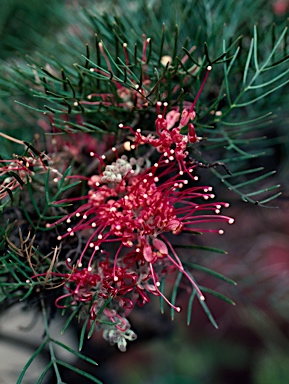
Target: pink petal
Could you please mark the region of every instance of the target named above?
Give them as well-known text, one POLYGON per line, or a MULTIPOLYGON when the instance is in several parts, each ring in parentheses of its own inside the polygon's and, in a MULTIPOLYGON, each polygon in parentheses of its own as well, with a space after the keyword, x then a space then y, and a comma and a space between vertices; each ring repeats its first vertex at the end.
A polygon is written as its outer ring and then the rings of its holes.
POLYGON ((154 247, 158 250, 161 254, 166 255, 168 254, 168 250, 166 245, 163 241, 158 239, 154 239, 153 242, 154 247))

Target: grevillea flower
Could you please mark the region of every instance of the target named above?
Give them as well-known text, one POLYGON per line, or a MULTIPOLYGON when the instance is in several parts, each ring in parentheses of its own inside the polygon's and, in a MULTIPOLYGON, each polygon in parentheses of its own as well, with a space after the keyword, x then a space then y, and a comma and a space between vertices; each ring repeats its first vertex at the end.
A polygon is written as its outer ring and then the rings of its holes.
MULTIPOLYGON (((138 277, 135 271, 131 271, 127 268, 118 267, 116 273, 118 277, 118 282, 114 281, 111 270, 112 268, 108 262, 102 261, 96 264, 93 272, 91 268, 79 268, 71 266, 71 260, 69 257, 66 261, 67 268, 71 271, 68 273, 50 272, 49 276, 53 280, 49 283, 53 284, 54 278, 64 280, 64 288, 67 292, 57 298, 55 305, 59 308, 63 308, 72 307, 80 303, 87 306, 90 323, 94 322, 97 327, 103 329, 103 337, 112 344, 116 343, 121 351, 126 351, 127 340, 136 340, 136 335, 131 329, 129 321, 123 316, 119 314, 119 308, 129 310, 133 308, 133 301, 126 297, 128 293, 132 292, 136 284, 138 277), (109 301, 111 308, 106 305, 109 301)), ((32 277, 32 279, 44 276, 47 278, 47 274, 43 273, 32 277)), ((27 283, 31 282, 28 279, 27 283)))
MULTIPOLYGON (((194 109, 211 68, 208 67, 206 75, 194 101, 181 111, 174 109, 167 113, 168 103, 156 103, 157 118, 155 124, 155 132, 142 132, 139 128, 135 131, 132 127, 119 124, 120 128, 129 129, 135 139, 130 149, 136 149, 143 144, 154 149, 157 154, 155 162, 152 166, 149 159, 151 152, 144 159, 124 156, 119 157, 116 148, 110 148, 115 160, 105 164, 106 156, 90 155, 98 157, 98 173, 90 177, 78 176, 83 180, 87 180, 88 191, 86 195, 60 200, 56 204, 69 203, 69 213, 48 227, 58 226, 62 234, 57 237, 60 242, 79 232, 87 240, 72 268, 70 259, 66 260, 69 273, 50 272, 52 276, 63 278, 66 292, 55 301, 59 307, 81 303, 86 306, 91 321, 104 331, 104 338, 118 345, 121 350, 125 350, 127 341, 136 338, 126 317, 137 303, 140 307, 150 301, 150 295, 161 296, 176 312, 181 310, 168 299, 161 288, 161 281, 169 275, 175 278, 175 272, 181 273, 188 281, 200 300, 205 299, 197 283, 177 253, 171 239, 185 231, 193 234, 208 232, 223 233, 223 229, 216 228, 215 223, 219 222, 232 224, 234 219, 221 214, 222 207, 228 207, 227 203, 214 201, 214 195, 210 186, 201 186, 195 182, 199 179, 192 173, 197 166, 189 160, 189 146, 198 141, 193 122, 196 116, 194 109)), ((100 45, 100 50, 105 58, 105 53, 100 45)))
POLYGON ((127 340, 131 341, 136 339, 136 334, 129 328, 131 327, 129 322, 126 318, 119 315, 115 310, 111 310, 106 307, 103 312, 106 317, 116 326, 114 327, 110 327, 104 326, 104 330, 103 335, 104 339, 108 341, 111 344, 117 344, 118 348, 123 352, 126 350, 127 340))
POLYGON ((128 261, 122 255, 130 249, 130 257, 129 264, 147 265, 148 278, 154 286, 154 292, 163 296, 159 289, 160 282, 155 269, 162 265, 166 268, 170 265, 184 274, 198 292, 202 300, 203 296, 195 282, 186 271, 181 261, 167 237, 166 232, 176 235, 185 230, 193 232, 211 232, 224 233, 221 230, 203 227, 203 223, 222 222, 232 223, 233 219, 219 214, 222 206, 229 206, 225 203, 213 202, 206 202, 214 197, 211 186, 189 186, 188 180, 180 177, 179 173, 174 173, 175 169, 173 164, 167 164, 163 155, 159 161, 147 169, 135 173, 130 162, 124 156, 115 163, 106 167, 102 175, 92 177, 89 181, 90 188, 88 196, 79 198, 88 200, 74 211, 55 223, 59 224, 65 221, 69 224, 75 222, 67 229, 67 233, 59 236, 59 240, 72 236, 78 231, 84 231, 89 233, 89 238, 78 260, 78 267, 81 268, 86 261, 88 270, 92 270, 98 257, 98 253, 105 244, 112 243, 119 244, 112 262, 112 266, 109 270, 109 277, 116 282, 120 282, 124 275, 126 281, 131 280, 132 286, 137 285, 137 279, 131 273, 127 274, 128 261), (91 253, 87 262, 87 253, 91 253), (125 269, 119 274, 119 268, 125 269), (206 203, 199 201, 204 199, 206 203))
POLYGON ((192 168, 187 166, 186 157, 187 159, 189 153, 187 148, 188 144, 192 144, 198 141, 199 139, 196 134, 195 128, 192 122, 195 119, 196 115, 194 108, 200 96, 212 67, 208 65, 205 77, 193 103, 191 103, 189 108, 184 108, 180 114, 178 110, 172 110, 166 114, 168 103, 156 102, 156 108, 157 118, 155 122, 155 129, 156 135, 150 132, 144 133, 139 127, 135 132, 130 126, 126 126, 122 123, 119 124, 119 128, 124 129, 129 129, 135 138, 132 148, 137 148, 139 145, 146 144, 150 145, 156 148, 158 152, 163 154, 166 158, 165 162, 168 163, 171 161, 177 161, 180 170, 182 171, 191 172, 192 168), (185 135, 181 133, 181 129, 186 126, 187 126, 188 133, 185 135), (161 113, 161 109, 163 105, 163 109, 161 113))
MULTIPOLYGON (((44 154, 40 154, 37 158, 33 153, 29 153, 29 156, 22 156, 14 155, 14 159, 4 160, 5 159, 0 160, 0 177, 2 180, 0 186, 0 200, 5 197, 14 190, 21 187, 31 181, 36 172, 47 172, 48 168, 48 162, 49 158, 44 154)), ((56 176, 60 174, 55 168, 51 169, 54 171, 56 176)))

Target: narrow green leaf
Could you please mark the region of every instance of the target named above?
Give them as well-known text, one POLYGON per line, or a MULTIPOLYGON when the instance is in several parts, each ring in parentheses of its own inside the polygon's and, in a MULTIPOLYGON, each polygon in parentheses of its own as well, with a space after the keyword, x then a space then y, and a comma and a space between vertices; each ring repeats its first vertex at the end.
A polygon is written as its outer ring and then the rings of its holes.
POLYGON ((202 271, 219 279, 234 285, 236 285, 236 282, 229 278, 213 270, 208 268, 194 263, 184 262, 184 264, 198 270, 202 271))
POLYGON ((187 325, 190 325, 192 313, 193 304, 194 300, 196 297, 197 292, 196 289, 194 289, 188 301, 188 305, 187 320, 187 325))
POLYGON ((70 315, 66 321, 61 331, 61 334, 63 334, 66 330, 69 325, 76 315, 78 311, 82 308, 82 304, 80 304, 70 315))
POLYGON ((261 83, 257 85, 252 85, 248 86, 247 90, 254 89, 259 89, 267 86, 272 84, 286 76, 289 72, 289 69, 286 70, 280 74, 276 76, 275 76, 271 79, 266 82, 261 83))
POLYGON ((209 288, 205 287, 200 287, 200 289, 204 292, 211 294, 216 297, 217 297, 222 300, 230 304, 235 305, 235 302, 230 299, 226 296, 209 288))
POLYGON ((31 183, 28 183, 27 186, 29 192, 29 196, 35 210, 38 216, 42 215, 41 214, 35 199, 34 196, 31 185, 31 183))
POLYGON ((41 352, 46 345, 47 343, 47 339, 45 339, 32 355, 28 361, 23 368, 20 375, 17 380, 16 384, 21 384, 24 376, 27 370, 33 361, 41 352))
POLYGON ((32 292, 33 294, 34 285, 30 285, 29 289, 26 294, 19 299, 20 302, 25 301, 31 294, 32 292))
POLYGON ((53 75, 48 71, 42 67, 40 68, 42 72, 43 72, 51 78, 56 81, 59 82, 63 83, 64 82, 63 79, 57 77, 53 75))
POLYGON ((44 371, 43 371, 38 379, 36 384, 40 384, 42 383, 44 378, 49 370, 50 370, 53 365, 53 363, 54 362, 50 361, 45 368, 44 371))
POLYGON ((238 55, 240 50, 240 47, 237 47, 236 51, 233 56, 228 66, 226 61, 224 61, 224 78, 226 91, 226 95, 228 100, 229 106, 232 106, 230 94, 230 89, 229 74, 238 55))
POLYGON ((45 114, 47 113, 47 111, 36 108, 26 104, 20 102, 16 100, 15 99, 15 103, 16 103, 27 108, 32 110, 36 112, 39 112, 45 114))
POLYGON ((288 61, 289 59, 289 55, 287 55, 281 59, 277 61, 272 63, 271 65, 266 67, 265 69, 264 67, 264 71, 266 71, 272 69, 274 67, 276 67, 281 64, 288 61))
POLYGON ((249 180, 246 181, 238 184, 235 184, 234 187, 237 188, 243 187, 257 182, 262 180, 276 173, 276 171, 271 171, 253 179, 249 180))
POLYGON ((253 31, 254 39, 254 47, 253 54, 254 62, 256 70, 257 71, 259 71, 258 56, 258 46, 257 31, 257 27, 255 24, 254 29, 254 33, 253 31))
POLYGON ((257 168, 249 169, 237 172, 232 173, 231 175, 225 175, 224 174, 223 179, 237 177, 247 175, 253 173, 259 172, 264 170, 264 167, 261 167, 257 168))
POLYGON ((91 380, 95 383, 99 384, 103 384, 102 382, 97 379, 97 378, 86 372, 67 363, 59 360, 57 360, 57 362, 58 364, 63 366, 69 369, 86 378, 91 380))
POLYGON ((262 200, 259 202, 258 201, 258 205, 260 205, 260 206, 269 202, 279 197, 282 193, 283 192, 280 192, 276 194, 269 197, 269 198, 262 200))
POLYGON ((253 49, 254 45, 254 40, 252 37, 249 50, 247 57, 247 59, 245 65, 243 76, 243 84, 244 88, 246 86, 248 73, 249 68, 252 56, 253 49))
POLYGON ((194 59, 189 51, 189 50, 184 47, 181 48, 184 50, 186 54, 193 63, 194 64, 198 67, 200 67, 200 63, 199 63, 195 60, 194 59))
MULTIPOLYGON (((268 192, 275 189, 280 188, 280 184, 278 184, 267 188, 265 188, 249 193, 246 194, 246 196, 253 196, 267 192, 268 192)), ((280 195, 281 192, 280 192, 276 195, 280 195)), ((270 199, 271 201, 271 198, 270 199)))
MULTIPOLYGON (((92 299, 88 309, 87 310, 87 314, 81 330, 79 344, 79 351, 82 350, 83 345, 86 332, 87 332, 87 326, 90 319, 90 310, 93 304, 94 300, 92 299)), ((102 313, 102 312, 105 308, 108 305, 105 303, 109 303, 112 299, 113 298, 108 298, 98 312, 98 314, 102 313)), ((97 293, 95 293, 94 298, 96 294, 97 293)))
MULTIPOLYGON (((160 292, 164 294, 165 284, 165 278, 163 278, 160 280, 160 284, 159 288, 160 292)), ((163 315, 164 313, 164 298, 161 296, 159 297, 160 301, 160 310, 163 315)))
POLYGON ((72 354, 73 354, 78 357, 94 365, 98 365, 94 360, 73 349, 62 343, 54 339, 50 338, 50 340, 54 343, 58 345, 72 354))
POLYGON ((238 126, 238 130, 240 125, 247 125, 264 119, 270 116, 272 116, 272 112, 270 112, 252 119, 239 121, 238 119, 238 122, 231 122, 225 121, 221 119, 219 120, 223 125, 228 126, 238 126))
POLYGON ((179 248, 192 249, 197 249, 207 251, 214 252, 222 254, 227 254, 227 252, 223 250, 217 248, 205 246, 191 245, 192 244, 187 245, 181 244, 177 244, 172 246, 175 248, 179 248))
POLYGON ((252 104, 258 101, 259 100, 266 98, 269 95, 279 89, 283 87, 287 84, 289 83, 289 79, 282 83, 259 96, 253 99, 251 99, 246 102, 241 103, 237 103, 233 106, 236 108, 239 108, 247 106, 252 104))
POLYGON ((215 319, 214 318, 210 310, 204 300, 200 300, 198 296, 197 295, 200 304, 201 304, 202 307, 208 318, 212 324, 217 330, 218 328, 218 326, 215 319))
POLYGON ((271 61, 274 56, 276 51, 281 44, 283 39, 287 32, 288 28, 289 27, 285 27, 279 38, 274 46, 272 50, 268 56, 266 61, 263 63, 262 68, 263 69, 265 69, 266 68, 268 63, 271 61))
MULTIPOLYGON (((171 297, 171 302, 174 306, 175 304, 175 303, 179 287, 180 282, 183 275, 182 271, 181 270, 178 274, 176 279, 174 285, 171 297)), ((171 308, 171 319, 174 320, 175 312, 174 308, 172 306, 171 308)))

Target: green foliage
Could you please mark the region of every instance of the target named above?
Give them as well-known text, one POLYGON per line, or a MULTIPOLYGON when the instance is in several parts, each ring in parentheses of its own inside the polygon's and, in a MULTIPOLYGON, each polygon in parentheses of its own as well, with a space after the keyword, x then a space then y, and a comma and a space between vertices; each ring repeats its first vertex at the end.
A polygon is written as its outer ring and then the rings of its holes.
MULTIPOLYGON (((64 2, 52 1, 41 4, 37 1, 26 3, 16 1, 4 1, 0 21, 0 37, 7 36, 1 43, 0 98, 0 125, 2 133, 23 141, 25 152, 20 150, 19 142, 0 135, 1 159, 12 159, 15 153, 24 157, 30 155, 41 162, 44 148, 51 145, 51 135, 66 139, 84 133, 100 141, 109 136, 115 146, 132 137, 118 128, 119 122, 152 134, 155 130, 156 101, 168 102, 168 109, 182 108, 196 100, 194 125, 200 140, 189 147, 192 163, 213 173, 215 186, 222 184, 246 202, 265 206, 280 195, 280 184, 274 180, 275 170, 268 163, 276 137, 268 137, 277 118, 273 113, 277 107, 285 111, 287 104, 282 105, 279 99, 285 95, 289 80, 288 57, 288 30, 286 24, 274 25, 267 0, 231 2, 225 0, 139 1, 130 4, 123 0, 109 2, 103 5, 104 12, 100 12, 101 3, 79 5, 76 10, 64 2), (23 43, 22 38, 24 29, 28 36, 23 43), (29 16, 26 29, 24 14, 29 16), (213 67, 208 76, 207 67, 213 67)), ((74 158, 71 152, 67 159, 57 158, 60 171, 55 181, 55 170, 49 163, 43 165, 44 172, 36 171, 24 181, 14 170, 8 176, 18 180, 20 187, 14 190, 7 189, 7 194, 0 207, 3 217, 0 229, 0 286, 2 307, 33 298, 37 289, 45 289, 47 283, 46 272, 61 273, 62 269, 54 266, 55 258, 71 251, 67 241, 63 249, 57 249, 56 242, 58 227, 50 225, 68 213, 71 206, 64 202, 64 197, 71 196, 76 189, 85 191, 82 182, 71 177, 78 171, 85 179, 98 167, 92 166, 88 155, 79 154, 74 158), (7 220, 7 211, 14 208, 20 218, 7 220), (35 264, 39 276, 34 280, 35 264)), ((31 362, 47 347, 52 358, 36 383, 41 383, 49 370, 54 369, 58 384, 62 383, 58 366, 62 365, 97 383, 97 379, 57 358, 54 351, 55 344, 91 363, 90 359, 62 344, 50 336, 46 308, 42 298, 41 305, 45 328, 45 336, 42 343, 27 363, 16 384, 20 384, 31 362)), ((80 304, 63 311, 66 318, 63 333, 75 317, 84 317, 80 333, 79 349, 83 348, 84 340, 92 336, 98 319, 91 323, 86 309, 80 304)), ((232 280, 219 273, 195 263, 188 257, 185 263, 186 272, 194 282, 192 271, 199 271, 222 281, 233 284, 232 280)), ((183 283, 181 271, 175 278, 170 295, 170 301, 174 306, 183 283)), ((173 246, 193 251, 224 252, 212 247, 190 244, 173 246)), ((187 324, 191 322, 193 305, 197 296, 195 287, 191 287, 187 310, 187 324)), ((231 299, 212 289, 200 286, 202 291, 234 305, 231 299)), ((217 324, 206 302, 199 300, 210 322, 217 328, 217 324)), ((163 279, 159 289, 163 293, 169 284, 163 279)), ((110 297, 98 312, 99 317, 110 301, 110 297)), ((160 297, 160 309, 164 312, 164 298, 160 297)), ((8 174, 3 174, 0 181, 4 183, 8 174)), ((62 292, 61 285, 56 292, 62 292)))
POLYGON ((42 373, 37 380, 37 384, 43 383, 43 380, 48 372, 53 369, 57 380, 57 384, 66 384, 61 380, 61 375, 59 371, 59 366, 65 367, 73 371, 77 374, 85 378, 89 379, 94 383, 102 384, 100 381, 90 374, 82 370, 77 368, 70 364, 57 358, 55 354, 55 346, 61 347, 64 350, 69 352, 75 356, 93 365, 97 365, 95 361, 72 349, 60 342, 52 338, 49 331, 46 306, 42 298, 41 302, 43 318, 43 322, 45 327, 45 333, 46 335, 42 343, 32 355, 26 364, 21 373, 18 379, 16 384, 21 384, 26 372, 33 361, 43 350, 43 349, 48 347, 50 355, 50 360, 42 373))
MULTIPOLYGON (((107 131, 118 135, 117 126, 120 122, 138 125, 144 130, 153 130, 152 121, 144 117, 147 112, 153 114, 153 107, 158 100, 166 101, 172 106, 193 100, 204 76, 204 70, 209 64, 213 67, 208 81, 196 106, 197 117, 195 121, 197 132, 203 139, 198 146, 192 147, 192 157, 207 164, 220 162, 226 164, 231 174, 225 174, 214 167, 210 169, 228 188, 241 196, 242 200, 264 205, 279 195, 278 184, 270 185, 259 182, 270 177, 274 173, 261 171, 261 167, 248 167, 252 160, 265 155, 271 142, 266 137, 267 127, 272 125, 272 115, 269 106, 275 103, 274 94, 288 83, 287 54, 287 28, 274 28, 270 34, 265 33, 268 24, 248 28, 239 17, 242 9, 246 9, 250 16, 260 7, 260 3, 246 1, 241 4, 228 5, 222 1, 216 6, 215 2, 192 1, 166 5, 162 2, 135 4, 141 9, 143 17, 138 21, 136 9, 120 12, 121 18, 111 13, 101 15, 92 7, 83 9, 75 22, 81 30, 67 36, 59 47, 61 55, 46 56, 45 50, 25 59, 28 65, 18 64, 3 75, 2 82, 10 93, 11 86, 32 96, 25 104, 36 113, 51 114, 54 127, 66 133, 69 124, 69 132, 90 132, 97 135, 107 131), (137 109, 138 116, 136 121, 133 110, 124 107, 117 91, 118 87, 133 91, 137 89, 148 105, 145 109, 137 109), (150 38, 144 63, 142 47, 145 38, 150 38), (161 63, 161 59, 165 54, 171 58, 170 66, 161 63), (225 27, 221 25, 225 13, 232 15, 225 27), (87 103, 89 94, 105 95, 95 98, 95 102, 87 103), (261 137, 251 136, 257 129, 261 131, 261 137), (80 124, 74 118, 80 115, 84 118, 80 124), (145 28, 149 23, 152 27, 148 33, 145 28), (261 114, 255 111, 257 106, 263 110, 261 114), (144 77, 151 80, 144 85, 144 77), (123 43, 128 44, 125 53, 123 43), (196 21, 192 27, 191 18, 196 21), (104 48, 102 54, 99 44, 104 48), (116 101, 108 103, 112 98, 116 101), (29 90, 25 84, 30 84, 29 90)), ((123 5, 120 1, 116 6, 121 10, 123 5)), ((75 16, 71 15, 73 24, 75 16)))
POLYGON ((26 54, 34 50, 35 45, 41 46, 45 50, 51 48, 51 40, 50 35, 55 33, 55 28, 60 26, 63 22, 64 1, 51 0, 41 3, 36 0, 31 0, 27 3, 20 0, 1 0, 0 28, 0 55, 1 60, 10 58, 19 53, 26 54))

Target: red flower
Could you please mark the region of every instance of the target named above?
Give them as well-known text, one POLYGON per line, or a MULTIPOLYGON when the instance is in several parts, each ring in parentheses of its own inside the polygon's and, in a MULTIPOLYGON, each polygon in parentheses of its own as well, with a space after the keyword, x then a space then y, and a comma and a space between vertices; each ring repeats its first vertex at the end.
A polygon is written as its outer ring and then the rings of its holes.
POLYGON ((92 249, 88 264, 88 270, 96 264, 96 255, 106 243, 120 243, 114 258, 113 267, 103 263, 102 287, 105 287, 104 296, 124 295, 134 289, 137 284, 137 272, 132 267, 133 263, 138 266, 148 265, 147 274, 153 283, 155 293, 162 295, 159 289, 159 279, 155 270, 161 263, 166 269, 168 265, 181 271, 187 277, 199 294, 200 298, 204 298, 196 284, 185 270, 182 263, 165 235, 167 233, 178 234, 185 230, 195 232, 212 232, 223 233, 223 230, 203 228, 200 224, 204 223, 223 222, 232 223, 233 219, 219 214, 222 206, 229 206, 225 203, 212 202, 208 203, 199 203, 200 198, 207 200, 214 197, 211 187, 189 186, 187 180, 174 173, 175 169, 173 164, 167 165, 163 156, 158 162, 148 169, 135 174, 125 155, 118 161, 107 167, 101 176, 91 178, 89 184, 91 188, 87 197, 87 202, 74 212, 59 220, 56 225, 66 220, 69 224, 76 219, 76 223, 67 229, 67 233, 59 237, 60 240, 79 231, 88 231, 89 237, 78 261, 78 268, 82 266, 86 257, 88 250, 92 249), (132 249, 129 259, 121 256, 128 248, 132 249), (118 285, 113 287, 113 282, 118 282, 118 285))

